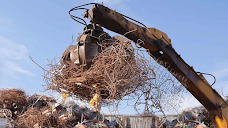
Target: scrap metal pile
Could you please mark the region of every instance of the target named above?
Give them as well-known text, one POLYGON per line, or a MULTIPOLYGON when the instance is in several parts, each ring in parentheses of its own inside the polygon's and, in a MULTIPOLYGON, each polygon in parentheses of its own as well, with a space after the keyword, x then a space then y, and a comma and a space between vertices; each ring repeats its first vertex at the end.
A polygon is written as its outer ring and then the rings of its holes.
POLYGON ((56 108, 51 108, 47 103, 54 102, 56 101, 54 99, 39 95, 34 95, 29 97, 23 90, 17 89, 1 89, 0 92, 0 118, 7 118, 8 125, 7 127, 25 128, 38 127, 65 127, 70 124, 71 126, 71 123, 67 122, 71 119, 61 119, 59 115, 61 113, 55 112, 56 113, 50 112, 51 110, 56 108), (49 111, 49 113, 45 113, 45 111, 49 111), (36 101, 34 103, 34 99, 35 97, 36 101), (53 100, 48 100, 48 99, 52 99, 53 100))
POLYGON ((47 90, 50 89, 62 93, 67 93, 80 99, 86 101, 90 101, 97 93, 102 99, 102 105, 106 106, 109 105, 114 105, 113 109, 118 109, 119 102, 123 100, 132 101, 134 107, 138 114, 143 114, 148 113, 153 114, 156 112, 160 112, 164 115, 164 109, 175 110, 174 106, 178 107, 182 97, 183 86, 181 85, 186 83, 186 79, 183 77, 183 83, 178 82, 174 76, 181 77, 181 76, 175 73, 175 71, 169 68, 168 64, 161 61, 152 59, 146 50, 141 49, 137 43, 133 45, 130 41, 122 37, 118 36, 103 38, 100 37, 96 38, 89 34, 86 36, 90 36, 98 42, 94 42, 98 45, 98 51, 89 64, 77 64, 77 61, 72 61, 72 57, 78 49, 73 47, 80 45, 80 39, 82 35, 77 39, 77 44, 69 46, 60 59, 54 59, 48 64, 48 68, 44 69, 45 73, 44 78, 47 85, 47 90), (141 105, 145 106, 143 111, 138 109, 141 105), (164 68, 160 65, 166 65, 167 69, 164 68))
POLYGON ((171 119, 165 121, 167 122, 164 125, 167 127, 173 128, 177 128, 188 127, 186 128, 198 127, 196 126, 203 128, 212 128, 214 127, 210 119, 208 111, 203 107, 202 106, 198 107, 192 108, 187 108, 182 111, 183 112, 178 115, 176 115, 172 117, 170 115, 171 119))
POLYGON ((7 119, 7 124, 2 125, 0 120, 0 127, 15 128, 48 128, 52 127, 59 128, 77 128, 81 126, 96 126, 96 124, 100 119, 100 126, 105 126, 109 124, 109 122, 104 123, 104 120, 101 115, 98 121, 97 113, 90 111, 89 108, 79 105, 71 101, 67 103, 63 104, 57 103, 55 99, 43 95, 39 95, 35 94, 31 96, 27 96, 25 92, 19 89, 0 89, 0 119, 7 119), (8 93, 9 95, 5 94, 8 93))
POLYGON ((120 99, 127 95, 132 93, 146 85, 150 83, 147 83, 156 77, 153 71, 149 66, 149 62, 145 60, 141 56, 137 56, 133 48, 129 42, 114 42, 108 44, 108 47, 104 44, 100 44, 103 50, 93 59, 93 63, 88 70, 84 70, 84 67, 70 63, 57 64, 51 66, 51 77, 47 78, 48 82, 48 85, 52 85, 49 87, 54 90, 60 91, 63 89, 68 91, 75 95, 79 96, 82 99, 86 99, 90 100, 96 92, 96 89, 99 89, 102 99, 120 99), (96 87, 93 86, 96 85, 96 87))
MULTIPOLYGON (((209 115, 209 112, 202 106, 197 106, 199 107, 189 108, 185 108, 180 114, 176 115, 169 116, 164 124, 165 127, 172 128, 180 128, 184 127, 189 128, 197 127, 197 126, 201 128, 213 128, 215 127, 209 115)), ((228 103, 228 97, 226 96, 224 96, 226 103, 228 103)))
MULTIPOLYGON (((122 116, 127 119, 121 121, 118 116, 110 120, 106 119, 106 117, 102 115, 98 115, 97 113, 92 111, 87 107, 81 106, 72 101, 64 104, 60 104, 56 102, 56 100, 50 97, 35 94, 31 96, 27 96, 23 90, 17 89, 1 89, 0 92, 1 97, 0 98, 0 119, 4 118, 8 120, 8 126, 4 127, 27 128, 32 128, 48 127, 67 128, 73 128, 71 127, 77 128, 81 126, 85 127, 93 128, 97 126, 105 128, 112 127, 126 127, 128 126, 133 122, 130 120, 127 121, 128 116, 122 116), (5 96, 2 95, 8 93, 11 95, 5 96)), ((204 128, 213 127, 207 111, 204 107, 197 107, 195 108, 190 108, 183 110, 181 114, 173 116, 167 116, 166 121, 162 124, 156 121, 158 123, 152 123, 153 126, 161 127, 165 127, 169 128, 174 127, 174 128, 187 127, 191 128, 193 127, 200 126, 204 128)), ((148 120, 148 123, 151 123, 150 120, 148 120)), ((155 119, 159 117, 154 116, 155 119)), ((158 121, 163 119, 161 117, 158 121)), ((2 126, 0 121, 0 127, 2 126)))
POLYGON ((19 89, 1 89, 0 92, 0 108, 6 108, 10 110, 8 114, 4 115, 0 115, 1 116, 8 116, 14 118, 15 118, 22 113, 29 104, 27 101, 27 97, 24 91, 19 89))
MULTIPOLYGON (((118 110, 119 102, 125 100, 134 104, 131 104, 138 114, 154 114, 159 112, 165 115, 164 110, 174 111, 179 104, 183 97, 182 98, 183 85, 185 86, 188 79, 174 71, 169 65, 169 64, 157 59, 147 51, 139 47, 143 41, 139 39, 138 41, 133 43, 121 36, 116 36, 112 37, 104 31, 100 25, 90 21, 91 24, 88 24, 81 18, 71 15, 70 12, 75 10, 84 9, 79 6, 70 10, 69 13, 72 19, 85 26, 81 35, 77 38, 76 45, 70 45, 59 59, 55 58, 48 64, 48 68, 43 68, 44 72, 44 79, 47 86, 47 90, 53 90, 63 94, 68 94, 85 101, 90 101, 90 106, 95 107, 96 111, 100 111, 101 105, 108 106, 112 105, 112 110, 118 110), (181 84, 176 78, 182 79, 181 84)), ((135 31, 133 30, 121 35, 125 36, 135 31)), ((84 17, 89 16, 85 12, 84 17)))

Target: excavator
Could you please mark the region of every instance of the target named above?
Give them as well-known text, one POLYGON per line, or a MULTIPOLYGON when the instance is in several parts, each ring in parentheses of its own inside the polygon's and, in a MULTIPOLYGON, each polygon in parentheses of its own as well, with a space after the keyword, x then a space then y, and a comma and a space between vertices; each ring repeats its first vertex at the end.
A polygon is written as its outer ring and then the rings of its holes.
MULTIPOLYGON (((193 67, 189 66, 175 50, 172 46, 171 41, 167 35, 167 34, 155 28, 148 28, 140 22, 122 14, 110 9, 102 4, 94 3, 86 4, 72 8, 69 12, 70 17, 74 20, 86 26, 82 35, 77 39, 78 45, 70 47, 70 49, 68 49, 69 53, 64 53, 63 60, 68 60, 80 65, 86 65, 85 68, 89 68, 91 64, 93 58, 99 50, 98 49, 91 36, 88 36, 88 34, 92 34, 94 36, 105 35, 105 38, 110 38, 108 34, 104 34, 102 27, 119 34, 124 36, 130 40, 134 41, 136 44, 139 40, 144 42, 139 44, 141 47, 149 51, 150 54, 156 59, 166 62, 173 69, 179 74, 183 76, 188 79, 188 85, 186 88, 208 111, 213 124, 217 128, 227 128, 228 116, 228 105, 225 101, 211 86, 205 78, 202 73, 196 72, 193 67), (71 12, 77 10, 81 10, 81 9, 85 10, 84 17, 82 18, 72 15, 71 12), (88 26, 83 18, 87 18, 88 18, 90 23, 88 26), (84 8, 88 5, 93 5, 91 9, 84 8)), ((183 78, 176 76, 174 76, 177 80, 181 82, 183 78)), ((166 65, 161 65, 166 68, 166 65)))

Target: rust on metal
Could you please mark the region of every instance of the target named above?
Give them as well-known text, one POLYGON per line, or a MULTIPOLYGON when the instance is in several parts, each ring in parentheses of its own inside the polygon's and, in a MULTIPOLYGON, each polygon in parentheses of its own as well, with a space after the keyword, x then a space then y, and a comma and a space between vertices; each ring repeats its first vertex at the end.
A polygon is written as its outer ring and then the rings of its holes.
MULTIPOLYGON (((187 77, 189 80, 188 87, 186 88, 210 113, 212 120, 216 116, 224 116, 224 117, 228 123, 228 105, 223 99, 208 83, 201 79, 201 77, 196 73, 194 69, 189 66, 177 53, 172 46, 171 42, 166 34, 153 28, 148 28, 142 24, 145 27, 142 27, 126 19, 127 18, 136 22, 141 23, 108 8, 104 6, 99 4, 95 4, 92 8, 87 11, 85 16, 92 22, 100 25, 110 30, 123 35, 127 32, 133 30, 138 30, 128 34, 124 36, 133 41, 137 43, 139 39, 145 42, 140 44, 143 48, 148 49, 154 57, 170 64, 170 67, 180 74, 187 77), (160 51, 164 52, 162 55, 160 51)), ((176 77, 180 82, 181 78, 176 77)))

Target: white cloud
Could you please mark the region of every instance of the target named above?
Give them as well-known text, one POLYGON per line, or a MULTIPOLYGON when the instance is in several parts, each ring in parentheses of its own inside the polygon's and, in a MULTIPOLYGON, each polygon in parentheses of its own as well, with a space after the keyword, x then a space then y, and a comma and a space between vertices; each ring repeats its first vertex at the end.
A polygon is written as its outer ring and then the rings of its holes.
POLYGON ((28 75, 33 75, 30 71, 26 70, 21 67, 16 63, 12 61, 7 60, 7 61, 4 62, 4 66, 5 64, 4 68, 6 69, 10 69, 11 70, 6 70, 8 74, 15 75, 17 74, 15 73, 22 73, 28 75))
POLYGON ((11 75, 18 78, 17 76, 19 72, 20 73, 28 75, 34 75, 31 72, 25 69, 23 69, 20 65, 19 67, 19 62, 24 61, 28 58, 28 52, 27 48, 23 45, 18 44, 2 36, 0 36, 0 57, 1 71, 3 71, 5 75, 6 74, 11 75))
POLYGON ((0 35, 0 53, 1 57, 13 59, 17 60, 21 60, 25 58, 25 56, 29 55, 28 54, 27 48, 25 46, 18 44, 17 44, 10 40, 0 35))

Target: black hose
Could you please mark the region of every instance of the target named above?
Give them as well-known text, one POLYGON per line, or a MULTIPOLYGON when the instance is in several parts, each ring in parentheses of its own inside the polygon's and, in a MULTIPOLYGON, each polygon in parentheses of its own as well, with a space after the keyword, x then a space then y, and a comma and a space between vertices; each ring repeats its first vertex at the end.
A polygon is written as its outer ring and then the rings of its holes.
POLYGON ((216 82, 216 77, 213 75, 209 73, 204 73, 198 72, 196 73, 202 74, 209 75, 213 77, 214 78, 214 82, 210 85, 213 86, 216 82))
POLYGON ((81 5, 73 8, 68 12, 71 18, 77 22, 86 26, 87 26, 87 24, 85 20, 79 17, 73 16, 71 13, 71 11, 82 10, 80 9, 89 10, 86 8, 79 8, 81 7, 93 4, 98 4, 96 3, 89 3, 87 4, 81 5), (80 20, 82 21, 79 21, 80 20))

